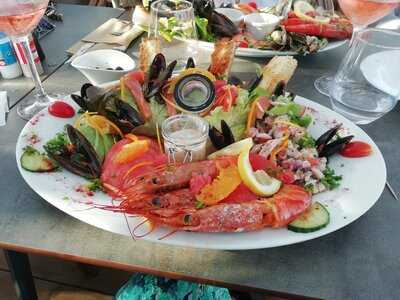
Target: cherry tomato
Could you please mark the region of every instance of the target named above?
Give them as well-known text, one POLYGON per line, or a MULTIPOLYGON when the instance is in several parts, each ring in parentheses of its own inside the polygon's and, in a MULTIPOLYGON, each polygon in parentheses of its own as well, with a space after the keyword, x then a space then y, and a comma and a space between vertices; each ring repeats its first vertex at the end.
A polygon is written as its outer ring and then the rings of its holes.
POLYGON ((364 142, 358 141, 354 141, 349 143, 348 143, 340 153, 340 155, 353 158, 369 156, 372 152, 372 149, 370 145, 364 142))
POLYGON ((253 171, 262 170, 272 169, 273 170, 277 169, 277 166, 275 161, 270 160, 263 156, 258 154, 250 153, 249 157, 250 163, 252 167, 253 171))
POLYGON ((215 82, 214 80, 214 85, 216 92, 217 94, 218 92, 223 86, 227 85, 227 82, 224 80, 216 80, 215 82))
POLYGON ((62 101, 54 101, 48 108, 48 110, 50 114, 56 117, 63 118, 70 118, 74 116, 75 115, 75 111, 73 107, 67 103, 62 101))
POLYGON ((247 41, 243 40, 241 42, 240 40, 239 47, 244 48, 248 48, 249 45, 247 41))
POLYGON ((290 184, 294 183, 295 180, 295 176, 293 172, 289 170, 284 170, 278 175, 278 179, 282 181, 285 184, 290 184))
POLYGON ((251 2, 246 3, 254 9, 257 10, 258 9, 257 4, 258 3, 251 1, 253 2, 251 2))

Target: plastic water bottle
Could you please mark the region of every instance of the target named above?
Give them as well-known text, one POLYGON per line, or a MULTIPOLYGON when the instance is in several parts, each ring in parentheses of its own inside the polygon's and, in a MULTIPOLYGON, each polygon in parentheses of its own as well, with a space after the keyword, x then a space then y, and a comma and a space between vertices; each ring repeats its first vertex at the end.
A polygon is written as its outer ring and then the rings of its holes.
POLYGON ((23 74, 20 66, 18 63, 10 40, 4 33, 0 32, 0 73, 4 79, 11 79, 19 77, 23 74))

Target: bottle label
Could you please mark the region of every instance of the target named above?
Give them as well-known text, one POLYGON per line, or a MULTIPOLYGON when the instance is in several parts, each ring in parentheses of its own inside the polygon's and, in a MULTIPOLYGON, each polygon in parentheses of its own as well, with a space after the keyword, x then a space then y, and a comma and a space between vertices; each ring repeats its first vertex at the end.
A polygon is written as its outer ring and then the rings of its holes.
POLYGON ((0 44, 0 67, 3 66, 11 65, 15 63, 16 63, 16 58, 15 56, 10 42, 8 42, 0 44))

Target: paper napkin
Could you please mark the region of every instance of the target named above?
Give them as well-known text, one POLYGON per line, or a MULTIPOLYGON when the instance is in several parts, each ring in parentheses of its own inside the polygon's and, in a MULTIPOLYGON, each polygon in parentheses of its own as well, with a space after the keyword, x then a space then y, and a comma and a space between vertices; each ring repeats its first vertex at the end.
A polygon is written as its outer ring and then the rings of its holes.
POLYGON ((2 126, 6 125, 6 115, 9 111, 7 96, 7 92, 5 91, 0 91, 0 126, 2 126))

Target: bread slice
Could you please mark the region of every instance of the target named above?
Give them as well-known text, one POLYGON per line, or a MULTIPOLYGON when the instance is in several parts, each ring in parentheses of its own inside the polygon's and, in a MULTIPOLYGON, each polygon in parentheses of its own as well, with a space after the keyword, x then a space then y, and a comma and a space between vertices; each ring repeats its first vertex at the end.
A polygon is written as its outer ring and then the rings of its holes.
POLYGON ((271 94, 273 94, 277 86, 280 82, 284 82, 286 85, 293 75, 297 67, 297 60, 290 56, 274 56, 269 62, 262 70, 263 77, 258 86, 266 90, 271 94))
POLYGON ((143 72, 147 72, 154 58, 157 54, 161 52, 161 43, 159 39, 157 38, 144 38, 141 42, 139 49, 139 67, 143 72))

